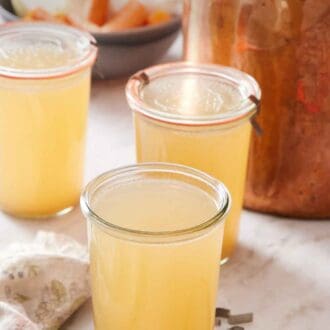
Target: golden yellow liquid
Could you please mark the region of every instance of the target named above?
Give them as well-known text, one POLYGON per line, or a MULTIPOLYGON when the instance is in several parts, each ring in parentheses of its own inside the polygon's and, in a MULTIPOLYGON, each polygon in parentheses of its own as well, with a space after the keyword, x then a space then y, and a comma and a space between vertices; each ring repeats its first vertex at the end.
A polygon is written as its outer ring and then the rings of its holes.
MULTIPOLYGON (((219 260, 221 252, 221 240, 223 233, 223 224, 221 223, 194 237, 173 238, 159 242, 151 242, 144 238, 138 241, 132 236, 124 238, 110 232, 96 224, 91 223, 89 231, 94 318, 96 330, 210 330, 214 328, 214 319, 216 295, 219 272, 219 260)), ((195 226, 211 218, 218 211, 215 202, 206 192, 189 184, 173 180, 144 179, 130 182, 98 194, 91 203, 93 209, 98 215, 116 225, 138 230, 169 231, 195 226)))
MULTIPOLYGON (((251 127, 249 121, 240 122, 230 126, 209 126, 195 127, 163 123, 159 121, 150 119, 136 112, 134 117, 136 136, 136 150, 138 162, 148 162, 155 161, 179 163, 199 169, 213 176, 223 182, 229 190, 232 197, 232 205, 231 210, 226 220, 222 253, 222 260, 227 259, 233 252, 237 241, 239 229, 239 221, 242 208, 250 137, 251 127)), ((197 83, 193 78, 183 82, 179 76, 170 81, 165 84, 161 81, 145 92, 144 98, 149 105, 170 113, 178 113, 184 116, 209 116, 221 112, 228 112, 235 102, 239 102, 240 97, 231 90, 215 81, 201 81, 197 83), (171 85, 171 89, 177 92, 169 96, 167 83, 171 85)))
POLYGON ((46 80, 24 80, 0 78, 0 206, 4 211, 17 216, 30 217, 37 217, 51 215, 74 205, 78 202, 82 184, 83 174, 86 121, 90 89, 90 68, 71 76, 46 80))

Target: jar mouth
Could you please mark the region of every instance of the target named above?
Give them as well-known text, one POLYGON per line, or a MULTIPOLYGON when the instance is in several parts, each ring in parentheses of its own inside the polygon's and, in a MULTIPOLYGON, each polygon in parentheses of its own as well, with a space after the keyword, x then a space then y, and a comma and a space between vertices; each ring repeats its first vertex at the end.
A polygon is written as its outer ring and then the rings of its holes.
POLYGON ((95 178, 87 185, 82 194, 80 202, 82 210, 86 218, 99 225, 106 230, 110 230, 111 232, 119 235, 120 237, 135 241, 144 240, 149 240, 157 243, 159 239, 164 240, 173 238, 182 239, 200 234, 225 220, 225 217, 230 210, 231 202, 230 194, 225 186, 219 181, 205 173, 195 169, 183 165, 168 163, 142 163, 140 164, 127 166, 106 172, 95 178), (217 195, 217 211, 212 217, 200 222, 199 224, 189 227, 180 229, 159 231, 150 231, 131 228, 112 223, 98 215, 93 209, 91 202, 93 195, 102 185, 114 183, 118 184, 118 180, 124 182, 128 179, 138 176, 148 175, 149 174, 157 175, 162 174, 171 175, 175 174, 183 178, 195 180, 201 184, 205 185, 217 195))
POLYGON ((199 64, 191 62, 177 62, 153 66, 144 70, 139 71, 130 78, 126 86, 126 96, 129 104, 132 110, 142 114, 145 116, 155 120, 178 125, 193 126, 199 126, 225 124, 239 121, 245 118, 249 118, 255 114, 257 110, 257 104, 255 100, 259 101, 261 97, 261 92, 258 84, 254 78, 247 74, 234 68, 211 64, 199 64), (169 77, 175 78, 181 75, 191 75, 197 80, 205 77, 223 82, 232 88, 239 94, 241 99, 230 111, 215 113, 208 115, 184 115, 176 113, 161 111, 154 106, 152 106, 145 101, 142 95, 144 88, 158 79, 169 77))
MULTIPOLYGON (((71 57, 67 59, 67 62, 40 67, 32 65, 32 67, 15 65, 11 63, 7 64, 0 63, 0 77, 20 79, 46 79, 62 77, 73 74, 85 68, 91 67, 95 61, 97 53, 96 41, 93 36, 86 32, 67 26, 60 24, 56 24, 29 22, 13 22, 5 24, 1 29, 0 36, 0 43, 4 44, 9 43, 8 49, 14 45, 19 53, 19 43, 23 43, 22 50, 28 46, 32 49, 37 44, 52 47, 57 50, 65 52, 71 50, 71 57)), ((4 45, 2 51, 2 56, 6 56, 6 51, 4 45)))

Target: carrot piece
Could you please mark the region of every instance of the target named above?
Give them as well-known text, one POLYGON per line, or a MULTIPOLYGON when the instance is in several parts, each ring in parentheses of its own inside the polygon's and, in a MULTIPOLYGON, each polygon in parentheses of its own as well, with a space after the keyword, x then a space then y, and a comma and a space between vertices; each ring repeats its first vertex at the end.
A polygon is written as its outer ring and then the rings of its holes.
POLYGON ((148 17, 148 12, 145 6, 136 0, 130 0, 120 11, 103 26, 102 31, 104 32, 119 31, 123 30, 142 26, 146 24, 148 17))
POLYGON ((74 21, 69 15, 63 14, 56 14, 54 17, 57 22, 72 26, 76 27, 76 25, 74 21))
POLYGON ((171 15, 167 11, 161 10, 158 10, 154 11, 149 14, 147 23, 150 25, 158 24, 167 22, 168 21, 171 19, 171 15))
POLYGON ((76 24, 75 24, 74 20, 71 19, 71 17, 65 14, 59 14, 53 15, 51 14, 47 11, 42 8, 36 8, 27 13, 25 17, 24 16, 24 20, 29 21, 42 21, 54 23, 58 23, 72 26, 80 28, 82 28, 76 24))
POLYGON ((37 7, 39 8, 34 9, 27 13, 27 15, 23 18, 26 20, 37 21, 41 21, 54 22, 55 20, 52 15, 42 8, 37 7))
POLYGON ((102 26, 107 21, 109 6, 109 1, 107 0, 92 0, 91 6, 90 9, 88 16, 88 20, 93 23, 99 26, 102 26))

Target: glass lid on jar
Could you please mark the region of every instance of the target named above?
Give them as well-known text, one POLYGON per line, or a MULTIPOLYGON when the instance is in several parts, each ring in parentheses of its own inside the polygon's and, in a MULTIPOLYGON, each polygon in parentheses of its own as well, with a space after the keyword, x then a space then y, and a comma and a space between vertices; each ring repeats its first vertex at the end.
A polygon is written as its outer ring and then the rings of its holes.
POLYGON ((187 125, 205 125, 227 123, 251 116, 256 112, 261 93, 257 82, 247 74, 235 69, 218 65, 198 64, 187 62, 179 62, 155 66, 139 72, 130 78, 126 90, 128 101, 133 110, 152 118, 166 122, 187 125))
POLYGON ((34 79, 49 78, 61 76, 73 73, 85 67, 91 66, 95 60, 97 50, 96 50, 94 38, 89 34, 67 26, 57 24, 37 23, 13 23, 1 28, 0 35, 0 76, 12 78, 21 78, 34 79))

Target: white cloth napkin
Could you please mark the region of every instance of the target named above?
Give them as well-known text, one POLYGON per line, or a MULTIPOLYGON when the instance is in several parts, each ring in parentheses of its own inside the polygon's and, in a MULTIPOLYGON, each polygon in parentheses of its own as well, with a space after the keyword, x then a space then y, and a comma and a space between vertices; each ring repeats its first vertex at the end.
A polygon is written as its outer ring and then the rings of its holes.
POLYGON ((12 245, 5 251, 0 253, 0 329, 27 330, 52 329, 58 329, 63 322, 83 303, 90 297, 88 256, 87 249, 69 237, 47 232, 39 232, 33 242, 29 244, 16 243, 12 245))

